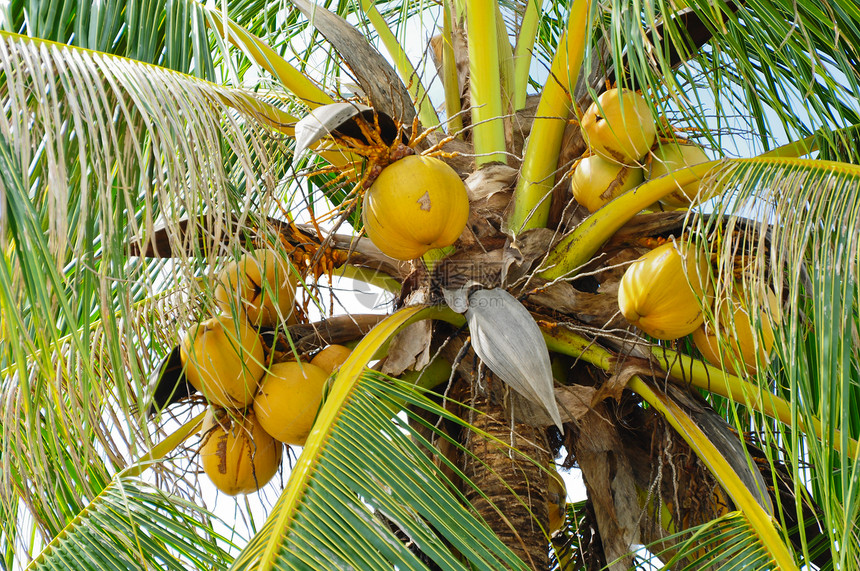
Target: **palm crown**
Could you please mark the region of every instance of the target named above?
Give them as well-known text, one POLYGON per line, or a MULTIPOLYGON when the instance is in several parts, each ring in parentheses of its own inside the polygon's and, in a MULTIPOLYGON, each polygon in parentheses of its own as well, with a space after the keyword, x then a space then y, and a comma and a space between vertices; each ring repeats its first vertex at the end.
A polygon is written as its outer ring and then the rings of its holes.
MULTIPOLYGON (((266 2, 76 3, 14 1, 0 11, 0 249, 0 365, 3 403, 0 493, 2 567, 147 568, 630 568, 651 556, 669 565, 759 568, 853 568, 860 561, 856 506, 859 234, 857 7, 846 0, 819 2, 500 2, 453 0, 438 4, 266 2), (184 334, 216 313, 226 315, 224 329, 252 328, 264 350, 237 366, 270 372, 279 361, 309 362, 327 344, 355 347, 321 390, 312 385, 313 429, 297 434, 287 468, 267 486, 251 473, 251 494, 228 509, 201 484, 198 432, 206 403, 216 399, 195 368, 194 338, 178 349, 184 334), (337 290, 349 278, 371 284, 395 299, 390 312, 365 313, 338 303, 337 290), (588 498, 559 510, 553 462, 582 470, 588 498), (240 256, 258 249, 275 252, 282 275, 244 269, 240 256), (253 304, 225 276, 251 280, 253 304), (571 198, 570 178, 591 198, 571 198), (614 151, 620 140, 642 151, 614 151)), ((241 404, 225 401, 235 422, 267 388, 261 371, 241 404)), ((235 332, 217 367, 250 350, 235 332)))

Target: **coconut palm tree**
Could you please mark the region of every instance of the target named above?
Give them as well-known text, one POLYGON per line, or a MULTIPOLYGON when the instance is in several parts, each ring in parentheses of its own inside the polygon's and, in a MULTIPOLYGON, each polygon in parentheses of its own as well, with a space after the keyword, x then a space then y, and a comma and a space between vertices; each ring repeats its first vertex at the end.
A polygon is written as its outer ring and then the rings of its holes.
MULTIPOLYGON (((860 363, 860 228, 858 9, 849 1, 490 2, 475 0, 416 3, 266 1, 70 2, 9 2, 0 9, 0 319, 2 384, 0 534, 2 568, 619 569, 664 565, 669 568, 851 569, 860 565, 856 473, 860 363), (218 293, 219 273, 258 248, 273 250, 299 286, 297 294, 260 279, 254 295, 290 298, 265 328, 255 323, 264 370, 281 361, 309 362, 325 345, 348 344, 353 351, 325 383, 312 429, 268 486, 251 469, 251 492, 236 502, 213 489, 202 469, 200 425, 213 391, 200 383, 197 360, 251 355, 248 343, 223 344, 209 356, 195 357, 194 325, 220 312, 228 329, 248 326, 248 301, 218 293), (554 480, 555 466, 581 470, 588 499, 564 507, 554 480), (371 311, 345 301, 352 284, 369 284, 385 303, 371 311)), ((262 444, 233 429, 243 448, 237 463, 253 466, 262 444)), ((290 399, 273 416, 292 423, 290 399)), ((226 416, 251 414, 235 404, 226 416)))

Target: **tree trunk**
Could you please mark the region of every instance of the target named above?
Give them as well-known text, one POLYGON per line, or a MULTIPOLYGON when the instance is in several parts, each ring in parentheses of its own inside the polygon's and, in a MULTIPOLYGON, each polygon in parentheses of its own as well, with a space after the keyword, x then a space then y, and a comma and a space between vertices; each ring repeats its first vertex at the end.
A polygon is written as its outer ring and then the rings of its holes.
POLYGON ((474 382, 459 381, 452 392, 452 398, 473 407, 476 411, 463 410, 464 416, 471 424, 491 438, 469 431, 464 437, 464 446, 473 456, 465 455, 460 464, 464 473, 479 489, 466 488, 465 495, 476 511, 511 549, 533 569, 546 570, 548 565, 548 539, 544 532, 548 524, 546 499, 548 479, 543 467, 548 465, 550 458, 544 430, 511 419, 498 397, 504 394, 506 386, 491 374, 487 374, 482 380, 488 394, 483 393, 474 382), (509 445, 526 456, 509 449, 509 445))
POLYGON ((589 497, 592 501, 608 567, 611 571, 622 571, 630 568, 634 561, 629 554, 633 544, 639 541, 638 528, 642 511, 638 503, 633 469, 625 454, 623 445, 609 414, 603 404, 599 404, 585 415, 579 424, 573 452, 582 471, 589 497))

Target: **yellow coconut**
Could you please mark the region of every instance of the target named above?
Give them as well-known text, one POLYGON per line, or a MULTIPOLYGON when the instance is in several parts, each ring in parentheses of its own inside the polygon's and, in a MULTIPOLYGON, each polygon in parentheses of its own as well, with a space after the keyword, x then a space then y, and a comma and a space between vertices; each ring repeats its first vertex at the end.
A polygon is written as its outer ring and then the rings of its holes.
POLYGON ((667 340, 676 339, 691 333, 703 323, 704 317, 702 311, 703 298, 710 297, 712 290, 709 263, 704 255, 696 252, 690 244, 669 242, 654 249, 629 266, 622 277, 619 288, 618 301, 622 313, 629 322, 655 338, 667 340))
MULTIPOLYGON (((691 144, 666 143, 660 145, 654 150, 649 162, 648 180, 650 180, 667 175, 676 181, 675 171, 708 161, 709 159, 701 147, 691 144)), ((699 189, 700 181, 696 181, 682 186, 676 184, 678 190, 660 200, 665 206, 681 208, 689 207, 692 201, 697 195, 699 189)))
POLYGON ((629 167, 613 162, 608 161, 597 155, 593 155, 582 160, 574 171, 571 180, 571 190, 576 201, 592 213, 619 195, 639 185, 644 180, 644 171, 637 167, 629 167))
POLYGON ((608 160, 630 166, 638 166, 656 140, 656 125, 648 105, 644 98, 636 92, 628 90, 610 89, 599 96, 597 101, 588 108, 581 121, 581 127, 585 141, 593 151, 608 160))
POLYGON ((273 249, 256 250, 229 264, 220 273, 215 291, 216 302, 224 312, 230 314, 235 311, 244 312, 252 323, 258 326, 275 327, 283 320, 287 320, 293 314, 297 278, 289 262, 281 258, 273 249))
POLYGON ((550 470, 547 498, 547 505, 549 517, 549 521, 548 530, 550 535, 560 530, 564 526, 566 515, 567 493, 565 485, 561 475, 554 469, 550 470))
POLYGON ((287 444, 303 446, 311 429, 322 398, 322 390, 328 376, 324 369, 309 363, 286 362, 273 364, 261 383, 259 392, 254 401, 254 410, 260 423, 268 433, 278 440, 287 444))
POLYGON ((440 159, 416 155, 412 155, 395 162, 385 168, 367 192, 363 203, 362 218, 368 237, 385 254, 396 259, 407 260, 418 258, 431 249, 446 247, 454 243, 464 230, 469 215, 469 203, 465 185, 455 171, 440 159))
POLYGON ((187 378, 191 384, 205 396, 210 403, 223 407, 244 408, 252 402, 259 382, 264 372, 264 355, 262 342, 259 336, 246 320, 221 315, 201 323, 189 330, 180 344, 180 354, 187 378))
POLYGON ((344 346, 335 344, 328 346, 322 350, 311 360, 311 364, 319 367, 325 371, 329 375, 342 365, 351 354, 351 350, 344 346))
POLYGON ((253 411, 249 410, 243 415, 240 411, 233 411, 234 417, 224 409, 209 409, 203 423, 203 443, 200 450, 200 457, 203 469, 212 482, 220 491, 231 496, 255 492, 267 484, 276 473, 281 460, 283 445, 266 433, 255 417, 253 411))
POLYGON ((753 376, 757 371, 759 364, 768 364, 775 339, 774 329, 781 323, 780 307, 779 300, 769 287, 765 295, 770 311, 760 307, 757 320, 750 314, 749 303, 745 295, 733 295, 730 303, 726 298, 719 303, 715 316, 717 323, 705 323, 693 333, 693 341, 706 360, 716 366, 721 366, 720 354, 722 358, 722 365, 728 373, 738 374, 740 368, 753 376), (731 354, 720 351, 717 335, 717 328, 724 343, 728 341, 731 354), (735 363, 740 363, 743 367, 738 367, 735 363))

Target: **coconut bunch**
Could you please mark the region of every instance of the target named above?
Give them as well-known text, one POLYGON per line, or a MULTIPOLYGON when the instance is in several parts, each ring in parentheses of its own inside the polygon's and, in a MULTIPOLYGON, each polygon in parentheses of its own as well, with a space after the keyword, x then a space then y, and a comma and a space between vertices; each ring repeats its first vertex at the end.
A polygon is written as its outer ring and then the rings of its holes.
POLYGON ((322 398, 323 386, 330 373, 346 359, 350 349, 333 345, 321 351, 310 363, 286 362, 268 363, 274 355, 268 354, 259 332, 261 327, 272 328, 291 321, 295 301, 297 277, 290 264, 282 259, 272 250, 256 250, 224 268, 218 277, 215 292, 216 305, 221 313, 192 327, 180 343, 180 357, 188 382, 203 394, 210 406, 204 421, 200 454, 203 470, 218 489, 231 496, 256 492, 271 480, 280 464, 284 444, 304 445, 322 398))
POLYGON ((675 340, 690 334, 695 345, 708 362, 733 374, 755 374, 759 367, 768 365, 775 338, 775 331, 781 322, 779 299, 770 288, 763 286, 756 299, 765 300, 765 306, 756 305, 740 282, 736 283, 731 291, 715 300, 713 286, 713 269, 703 248, 690 242, 672 242, 661 245, 642 256, 628 267, 621 279, 618 295, 619 308, 628 321, 652 337, 663 340, 675 340))
POLYGON ((756 304, 738 281, 731 291, 717 299, 708 317, 702 325, 693 332, 692 338, 695 345, 706 361, 734 375, 755 375, 760 367, 766 367, 769 363, 775 340, 775 332, 781 323, 780 301, 776 294, 768 286, 762 286, 757 298, 764 304, 756 304))
MULTIPOLYGON (((646 181, 668 175, 674 179, 674 171, 708 161, 708 157, 702 148, 691 143, 679 143, 675 141, 660 141, 657 136, 657 124, 645 99, 634 91, 616 88, 608 90, 589 106, 580 123, 583 137, 592 154, 580 160, 571 173, 571 191, 576 201, 593 213, 621 194, 631 190, 646 181)), ((660 202, 665 209, 688 208, 697 194, 699 183, 695 182, 683 186, 677 185, 677 190, 660 202)))
MULTIPOLYGON (((345 214, 360 199, 363 227, 369 239, 385 254, 393 258, 406 261, 421 257, 432 250, 447 248, 459 238, 466 226, 469 214, 469 200, 465 184, 455 170, 445 162, 432 156, 438 150, 433 146, 423 154, 416 154, 416 148, 425 136, 413 129, 412 136, 407 138, 403 126, 387 115, 363 105, 349 102, 326 105, 315 109, 296 124, 296 156, 322 139, 331 139, 336 146, 364 159, 362 168, 354 167, 354 187, 351 198, 340 205, 345 214)), ((350 178, 349 172, 337 171, 340 177, 350 178)))

